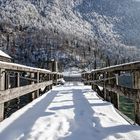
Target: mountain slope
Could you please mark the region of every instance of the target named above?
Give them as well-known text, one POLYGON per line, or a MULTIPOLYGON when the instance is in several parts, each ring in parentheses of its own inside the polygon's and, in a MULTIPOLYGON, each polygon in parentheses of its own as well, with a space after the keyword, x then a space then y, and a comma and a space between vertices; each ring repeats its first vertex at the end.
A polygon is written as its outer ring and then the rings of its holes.
POLYGON ((58 37, 64 38, 66 36, 70 36, 66 39, 73 38, 80 41, 82 40, 87 43, 83 45, 79 45, 82 47, 85 46, 97 47, 103 52, 111 57, 115 55, 116 59, 120 54, 120 59, 126 57, 132 59, 134 55, 137 60, 139 57, 139 49, 137 49, 139 46, 140 40, 138 36, 140 35, 140 27, 139 25, 140 21, 140 17, 138 13, 140 12, 140 2, 129 0, 70 0, 72 1, 64 0, 63 1, 57 0, 10 0, 12 1, 0 0, 0 18, 1 24, 4 22, 13 26, 15 33, 15 27, 21 28, 27 30, 24 32, 29 32, 41 30, 50 30, 54 33, 58 35, 58 37), (98 40, 98 45, 93 41, 98 40), (90 45, 92 41, 94 45, 90 45))

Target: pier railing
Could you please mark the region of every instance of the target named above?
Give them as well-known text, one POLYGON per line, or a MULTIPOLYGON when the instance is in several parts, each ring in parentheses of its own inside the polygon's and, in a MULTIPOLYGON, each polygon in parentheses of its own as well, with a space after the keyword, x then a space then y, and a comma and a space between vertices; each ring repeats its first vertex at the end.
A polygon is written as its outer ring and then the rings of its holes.
POLYGON ((135 122, 140 125, 140 61, 135 61, 137 62, 127 63, 123 64, 114 66, 106 67, 107 68, 96 69, 90 72, 85 72, 82 74, 82 78, 85 84, 88 85, 92 85, 92 89, 93 89, 101 96, 106 100, 112 102, 117 109, 119 109, 119 97, 120 95, 133 100, 134 102, 135 110, 134 108, 135 122), (132 82, 128 82, 127 78, 126 80, 125 78, 124 83, 121 83, 120 77, 123 75, 129 75, 130 78, 128 79, 132 82), (126 83, 130 83, 128 85, 124 84, 126 83), (102 89, 104 90, 101 90, 102 89))
POLYGON ((17 99, 17 104, 20 104, 20 99, 19 97, 26 95, 28 95, 31 101, 38 97, 42 94, 51 89, 53 84, 56 85, 58 80, 62 78, 63 77, 61 73, 53 72, 50 71, 45 69, 36 68, 30 67, 23 65, 13 63, 3 62, 0 61, 0 120, 1 122, 4 118, 5 103, 10 101, 14 99, 17 99))

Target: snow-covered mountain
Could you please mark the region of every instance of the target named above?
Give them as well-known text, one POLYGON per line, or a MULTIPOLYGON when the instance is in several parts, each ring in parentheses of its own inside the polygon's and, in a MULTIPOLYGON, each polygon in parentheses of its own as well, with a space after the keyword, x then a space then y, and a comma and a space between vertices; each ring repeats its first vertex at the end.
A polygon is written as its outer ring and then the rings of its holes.
POLYGON ((108 56, 114 56, 115 53, 117 58, 119 54, 123 57, 131 57, 135 56, 137 60, 139 57, 139 52, 140 42, 140 37, 139 39, 140 33, 140 2, 132 0, 7 0, 0 0, 0 22, 2 26, 4 23, 12 25, 14 28, 19 27, 23 27, 21 28, 29 31, 34 30, 52 30, 60 36, 63 34, 63 36, 67 35, 74 36, 75 39, 83 40, 89 42, 88 45, 95 40, 99 41, 98 47, 104 51, 110 55, 108 56))

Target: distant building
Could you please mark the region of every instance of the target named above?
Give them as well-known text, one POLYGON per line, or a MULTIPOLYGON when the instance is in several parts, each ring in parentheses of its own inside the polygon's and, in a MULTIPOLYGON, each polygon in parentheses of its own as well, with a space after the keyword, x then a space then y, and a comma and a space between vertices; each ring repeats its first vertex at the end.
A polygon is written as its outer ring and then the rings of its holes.
POLYGON ((0 61, 9 62, 13 61, 12 60, 12 58, 7 54, 0 50, 0 61))

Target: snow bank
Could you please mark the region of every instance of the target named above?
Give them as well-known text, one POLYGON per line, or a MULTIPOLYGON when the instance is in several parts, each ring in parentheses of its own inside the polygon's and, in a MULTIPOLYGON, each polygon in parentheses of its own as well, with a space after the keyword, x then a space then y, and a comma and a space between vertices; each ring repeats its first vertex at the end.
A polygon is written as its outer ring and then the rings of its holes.
POLYGON ((0 50, 0 56, 7 57, 5 58, 10 58, 11 60, 11 57, 7 54, 0 50))

